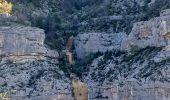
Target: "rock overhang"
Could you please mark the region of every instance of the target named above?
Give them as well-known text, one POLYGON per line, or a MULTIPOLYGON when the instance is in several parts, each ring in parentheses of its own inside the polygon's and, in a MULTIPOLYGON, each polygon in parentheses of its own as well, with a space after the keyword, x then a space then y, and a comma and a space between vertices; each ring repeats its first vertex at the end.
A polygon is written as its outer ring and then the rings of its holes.
POLYGON ((58 52, 45 47, 44 42, 45 38, 45 34, 43 29, 41 29, 33 27, 0 27, 0 55, 3 56, 3 59, 8 60, 14 61, 16 62, 20 61, 35 60, 44 60, 47 58, 57 59, 58 57, 58 52))
POLYGON ((126 38, 127 34, 123 32, 121 33, 103 33, 105 32, 94 33, 86 32, 88 33, 78 34, 74 39, 74 41, 75 51, 78 59, 84 59, 91 54, 94 54, 100 52, 100 53, 104 53, 108 51, 112 51, 114 49, 120 49, 121 44, 122 40, 126 38))

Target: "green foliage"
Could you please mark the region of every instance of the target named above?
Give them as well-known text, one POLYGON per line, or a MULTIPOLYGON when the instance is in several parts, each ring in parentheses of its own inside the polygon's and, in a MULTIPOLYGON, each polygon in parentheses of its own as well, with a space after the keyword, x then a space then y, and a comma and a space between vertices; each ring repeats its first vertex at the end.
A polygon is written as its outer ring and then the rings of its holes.
POLYGON ((152 60, 149 61, 148 65, 145 66, 141 69, 140 70, 136 77, 139 79, 143 78, 152 80, 153 81, 159 81, 163 82, 167 81, 170 82, 169 78, 167 78, 161 70, 169 68, 165 66, 167 65, 165 64, 170 64, 170 58, 168 58, 159 62, 155 62, 152 60))
POLYGON ((111 82, 112 82, 115 80, 119 80, 119 77, 123 77, 125 78, 129 76, 135 78, 139 80, 144 79, 156 80, 167 81, 167 79, 165 75, 161 72, 162 69, 166 69, 168 66, 165 65, 170 64, 170 60, 169 58, 161 61, 159 62, 155 62, 151 59, 154 58, 162 49, 163 48, 149 47, 145 47, 147 48, 140 49, 133 54, 129 55, 127 52, 117 51, 108 52, 104 54, 103 58, 99 59, 98 65, 94 67, 92 67, 95 71, 91 73, 92 79, 95 81, 103 82, 106 78, 107 79, 111 82), (139 72, 135 74, 134 73, 134 72, 139 72), (107 72, 106 69, 109 69, 107 72), (113 63, 113 67, 112 65, 113 63), (134 76, 131 76, 132 75, 134 76))
POLYGON ((139 51, 139 49, 137 45, 130 45, 130 53, 133 54, 134 54, 139 51))
POLYGON ((135 52, 134 53, 129 55, 125 55, 123 61, 121 62, 127 62, 127 65, 130 66, 134 63, 138 62, 138 60, 141 65, 145 60, 148 60, 149 61, 153 56, 157 54, 157 52, 161 51, 162 50, 161 46, 160 48, 152 47, 145 47, 147 48, 140 49, 135 52))

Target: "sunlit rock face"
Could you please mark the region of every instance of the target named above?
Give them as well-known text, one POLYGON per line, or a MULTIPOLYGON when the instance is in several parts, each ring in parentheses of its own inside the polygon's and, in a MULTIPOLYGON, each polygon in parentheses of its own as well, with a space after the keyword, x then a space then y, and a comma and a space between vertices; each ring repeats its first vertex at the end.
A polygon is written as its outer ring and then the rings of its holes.
POLYGON ((162 12, 160 17, 154 18, 148 21, 144 21, 135 23, 131 32, 128 37, 122 44, 122 48, 124 49, 128 49, 133 45, 134 45, 140 48, 144 48, 148 46, 160 47, 167 46, 170 44, 170 11, 169 9, 162 12))
POLYGON ((56 65, 58 62, 58 55, 57 51, 52 50, 44 46, 45 35, 44 30, 38 28, 28 27, 18 27, 12 26, 10 27, 0 27, 0 92, 2 95, 7 92, 6 96, 13 100, 67 100, 71 100, 71 82, 69 78, 65 76, 64 72, 63 71, 58 68, 60 67, 56 65))
POLYGON ((45 35, 44 30, 38 28, 26 27, 0 27, 0 54, 2 57, 3 55, 5 59, 4 60, 18 61, 27 60, 35 59, 40 60, 48 58, 46 57, 51 57, 57 59, 58 55, 59 54, 55 51, 50 50, 44 46, 45 35))
POLYGON ((103 53, 107 51, 110 51, 114 49, 120 49, 120 47, 122 40, 126 38, 126 34, 124 33, 109 33, 111 34, 105 33, 85 33, 83 34, 78 34, 78 36, 76 36, 74 41, 75 49, 76 53, 78 58, 83 59, 87 56, 92 53, 102 52, 103 53))

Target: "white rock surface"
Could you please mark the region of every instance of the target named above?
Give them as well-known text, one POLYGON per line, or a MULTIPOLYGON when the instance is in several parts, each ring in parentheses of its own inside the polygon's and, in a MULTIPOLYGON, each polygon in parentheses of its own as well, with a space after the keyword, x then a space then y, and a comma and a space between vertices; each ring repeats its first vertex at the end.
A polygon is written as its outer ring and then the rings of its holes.
POLYGON ((170 15, 170 9, 166 9, 162 11, 161 10, 160 16, 166 16, 170 15))
POLYGON ((46 59, 47 57, 51 57, 56 59, 58 58, 58 54, 57 51, 53 51, 45 47, 44 43, 45 37, 45 35, 44 30, 38 28, 28 27, 0 27, 0 54, 1 56, 5 56, 4 59, 7 60, 7 59, 13 61, 18 61, 36 59, 46 59))
POLYGON ((169 96, 170 96, 169 92, 170 87, 169 83, 165 83, 155 82, 145 83, 141 85, 141 84, 135 81, 125 80, 124 81, 123 86, 116 85, 116 83, 112 84, 105 85, 101 86, 91 86, 89 90, 91 90, 88 92, 92 93, 89 95, 90 100, 100 100, 98 99, 107 100, 168 100, 170 99, 169 96))
POLYGON ((78 58, 83 59, 87 56, 92 53, 102 52, 103 53, 107 51, 110 51, 114 49, 120 49, 120 47, 122 40, 126 38, 126 34, 124 33, 115 33, 111 34, 107 33, 86 33, 82 34, 78 34, 75 38, 74 42, 75 48, 76 53, 78 58))
MULTIPOLYGON (((51 63, 47 61, 41 61, 35 60, 33 61, 29 61, 22 63, 8 63, 0 66, 0 89, 0 93, 8 93, 9 98, 10 98, 13 100, 40 100, 41 97, 41 100, 59 100, 56 96, 63 95, 66 99, 63 100, 72 100, 68 98, 71 98, 71 83, 70 81, 64 74, 56 65, 51 63)), ((1 96, 0 98, 1 100, 1 96)))
POLYGON ((0 86, 3 86, 5 83, 5 79, 1 77, 0 78, 0 86))
POLYGON ((158 47, 162 47, 170 45, 170 19, 169 10, 165 10, 161 15, 160 17, 154 18, 148 21, 144 21, 135 23, 132 30, 127 39, 123 41, 122 46, 121 46, 123 50, 124 50, 131 49, 129 48, 133 45, 136 46, 140 48, 144 48, 148 46, 158 47))
MULTIPOLYGON (((64 73, 59 68, 56 64, 59 56, 57 51, 51 50, 44 45, 45 35, 44 30, 37 28, 20 26, 18 27, 13 26, 9 27, 0 27, 0 94, 8 93, 9 98, 13 100, 58 100, 62 95, 63 100, 72 100, 69 98, 72 98, 71 93, 71 83, 68 77, 66 77, 64 73)), ((2 99, 1 96, 0 99, 2 99)))

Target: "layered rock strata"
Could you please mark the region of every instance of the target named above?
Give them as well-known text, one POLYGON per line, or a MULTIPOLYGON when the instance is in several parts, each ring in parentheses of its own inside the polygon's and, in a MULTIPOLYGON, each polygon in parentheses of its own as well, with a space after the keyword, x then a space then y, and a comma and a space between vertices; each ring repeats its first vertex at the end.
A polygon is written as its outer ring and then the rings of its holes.
MULTIPOLYGON (((72 100, 71 86, 71 82, 68 77, 66 77, 63 71, 59 69, 59 67, 60 66, 56 65, 58 62, 58 52, 50 49, 46 47, 44 43, 45 37, 45 35, 44 30, 38 28, 28 27, 23 27, 25 26, 19 27, 12 26, 10 27, 0 27, 0 93, 1 95, 13 100, 72 100)), ((0 95, 0 99, 4 99, 1 97, 0 95)))
POLYGON ((44 30, 36 28, 28 27, 0 27, 0 56, 2 56, 4 60, 9 60, 17 62, 18 61, 31 60, 35 59, 40 60, 44 60, 47 58, 51 58, 56 59, 58 58, 58 54, 57 51, 49 50, 51 49, 46 48, 44 44, 45 36, 44 30))

